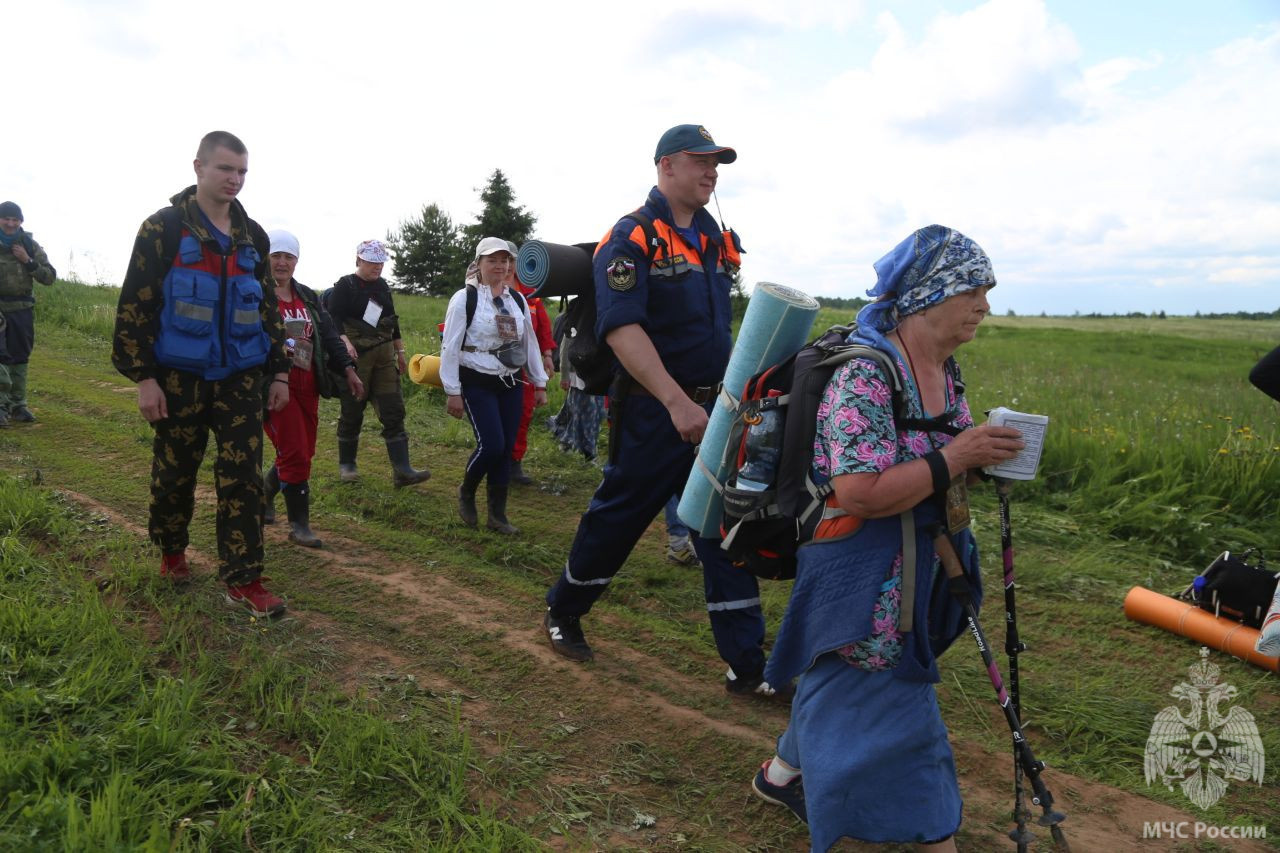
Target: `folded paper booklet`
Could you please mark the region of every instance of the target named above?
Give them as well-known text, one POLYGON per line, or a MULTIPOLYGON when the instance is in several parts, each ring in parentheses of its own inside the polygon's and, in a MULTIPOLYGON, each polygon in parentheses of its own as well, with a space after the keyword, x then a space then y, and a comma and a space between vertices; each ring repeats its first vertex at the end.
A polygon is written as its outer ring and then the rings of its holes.
POLYGON ((1047 416, 1014 411, 1004 407, 997 407, 988 412, 988 423, 994 426, 1004 426, 1017 429, 1026 445, 1021 452, 1015 457, 997 465, 984 467, 983 471, 994 477, 1015 480, 1034 480, 1042 452, 1045 432, 1049 421, 1047 416))

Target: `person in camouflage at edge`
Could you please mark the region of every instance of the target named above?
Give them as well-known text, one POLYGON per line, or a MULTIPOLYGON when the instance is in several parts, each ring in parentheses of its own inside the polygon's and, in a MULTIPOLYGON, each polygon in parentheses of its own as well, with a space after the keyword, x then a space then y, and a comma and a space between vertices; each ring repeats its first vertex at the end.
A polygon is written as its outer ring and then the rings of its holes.
POLYGON ((113 344, 112 364, 138 386, 139 412, 155 427, 149 525, 150 538, 163 550, 161 575, 179 584, 189 580, 190 572, 185 555, 197 476, 212 429, 217 447, 214 470, 217 499, 217 536, 220 579, 227 585, 226 600, 261 616, 283 613, 285 603, 262 587, 263 555, 262 513, 263 383, 271 375, 265 402, 273 412, 287 404, 289 363, 284 346, 285 335, 267 265, 269 245, 265 231, 248 216, 237 198, 247 171, 247 149, 234 135, 217 130, 202 139, 194 164, 197 183, 171 198, 172 206, 157 211, 140 226, 120 295, 113 344))
POLYGON ((55 281, 56 272, 43 249, 22 227, 24 219, 20 207, 12 201, 0 202, 0 428, 11 423, 30 423, 36 420, 28 406, 26 397, 28 360, 34 345, 34 281, 49 286, 55 281))

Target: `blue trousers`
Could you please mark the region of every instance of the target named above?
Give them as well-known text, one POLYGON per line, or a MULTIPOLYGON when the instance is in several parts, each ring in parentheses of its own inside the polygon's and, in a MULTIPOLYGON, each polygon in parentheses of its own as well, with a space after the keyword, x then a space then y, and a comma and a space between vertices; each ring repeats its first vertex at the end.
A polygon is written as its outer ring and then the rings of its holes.
POLYGON ((667 531, 669 537, 680 538, 689 537, 690 529, 680 520, 677 512, 680 495, 676 493, 664 506, 664 518, 667 531))
MULTIPOLYGON (((646 395, 632 395, 623 401, 611 401, 610 463, 604 468, 604 476, 581 519, 561 578, 547 591, 546 602, 554 614, 562 617, 586 614, 623 565, 643 533, 673 495, 681 493, 694 461, 694 446, 682 440, 672 424, 668 412, 658 400, 646 395)), ((704 570, 704 590, 713 636, 720 656, 740 676, 753 677, 763 672, 764 623, 756 578, 731 564, 720 547, 720 539, 705 539, 696 535, 691 538, 704 570)))
POLYGON ((523 410, 523 389, 518 381, 511 387, 504 386, 497 377, 488 377, 470 383, 464 376, 462 391, 464 407, 471 421, 477 446, 467 461, 466 478, 477 480, 487 476, 489 486, 509 485, 509 466, 523 410))

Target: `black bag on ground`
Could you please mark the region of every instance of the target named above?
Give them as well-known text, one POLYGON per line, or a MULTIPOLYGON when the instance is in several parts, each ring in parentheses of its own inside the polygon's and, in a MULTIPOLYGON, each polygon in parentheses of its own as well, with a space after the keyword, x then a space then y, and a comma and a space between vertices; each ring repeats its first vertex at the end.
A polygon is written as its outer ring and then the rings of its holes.
POLYGON ((1184 591, 1180 597, 1215 615, 1237 621, 1254 628, 1260 628, 1274 597, 1280 574, 1268 570, 1261 552, 1251 547, 1238 556, 1225 550, 1184 591), (1251 553, 1256 559, 1256 564, 1249 561, 1251 553))

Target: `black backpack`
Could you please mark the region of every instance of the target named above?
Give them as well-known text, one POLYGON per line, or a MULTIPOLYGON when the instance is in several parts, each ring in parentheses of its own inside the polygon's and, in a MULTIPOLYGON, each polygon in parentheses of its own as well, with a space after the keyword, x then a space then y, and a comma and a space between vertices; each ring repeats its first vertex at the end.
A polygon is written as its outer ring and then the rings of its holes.
MULTIPOLYGON (((563 334, 568 358, 576 374, 583 383, 585 392, 592 395, 608 394, 614 373, 615 357, 609 345, 597 337, 595 330, 597 316, 594 284, 569 302, 564 312, 563 334)), ((639 208, 626 216, 641 226, 646 240, 646 260, 651 263, 661 249, 666 248, 666 242, 658 237, 651 218, 639 208)))
MULTIPOLYGON (((888 354, 867 345, 849 341, 851 326, 834 326, 783 362, 752 377, 744 387, 726 443, 721 469, 727 465, 731 473, 720 491, 723 501, 722 546, 733 564, 760 578, 787 580, 795 577, 797 547, 811 539, 822 518, 843 515, 843 511, 827 511, 825 504, 833 490, 830 483, 815 484, 811 474, 818 408, 824 390, 835 368, 856 357, 874 360, 891 387, 896 430, 925 430, 955 434, 948 413, 933 419, 910 418, 899 374, 888 354), (773 464, 763 479, 752 479, 750 488, 743 485, 744 472, 760 478, 759 431, 754 436, 751 428, 772 421, 766 440, 770 445, 762 456, 773 464)), ((964 392, 954 361, 949 358, 945 366, 959 396, 964 392)), ((911 510, 903 513, 904 544, 915 535, 905 536, 908 524, 914 530, 911 510)))
MULTIPOLYGON (((465 308, 466 324, 465 328, 468 329, 472 323, 478 302, 478 287, 467 287, 465 308)), ((528 308, 524 297, 516 288, 509 288, 509 291, 523 314, 527 314, 528 308)))
POLYGON ((1265 559, 1257 548, 1250 548, 1238 555, 1224 550, 1178 597, 1218 616, 1232 619, 1253 628, 1260 628, 1275 595, 1280 574, 1268 570, 1265 559), (1250 562, 1251 553, 1257 562, 1250 562))

